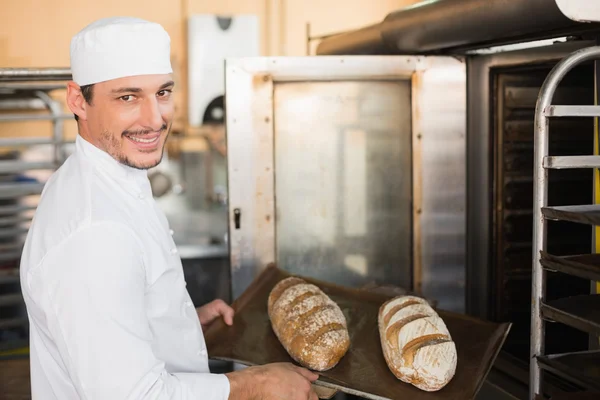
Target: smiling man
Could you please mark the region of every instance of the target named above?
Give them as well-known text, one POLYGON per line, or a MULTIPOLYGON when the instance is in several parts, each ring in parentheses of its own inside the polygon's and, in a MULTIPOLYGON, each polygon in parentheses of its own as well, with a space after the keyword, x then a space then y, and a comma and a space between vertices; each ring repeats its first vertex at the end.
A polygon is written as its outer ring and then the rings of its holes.
POLYGON ((274 364, 221 375, 210 373, 202 329, 221 316, 227 324, 233 323, 233 310, 221 300, 216 300, 196 310, 187 291, 180 259, 166 219, 152 197, 147 171, 160 163, 174 115, 173 89, 175 85, 170 62, 170 37, 160 25, 135 18, 109 18, 96 21, 77 34, 71 41, 71 67, 73 78, 67 89, 67 103, 79 123, 76 150, 46 184, 25 244, 21 264, 21 283, 30 322, 30 347, 32 396, 34 400, 159 399, 225 400, 230 399, 317 399, 309 384, 318 377, 309 371, 289 364, 274 364))

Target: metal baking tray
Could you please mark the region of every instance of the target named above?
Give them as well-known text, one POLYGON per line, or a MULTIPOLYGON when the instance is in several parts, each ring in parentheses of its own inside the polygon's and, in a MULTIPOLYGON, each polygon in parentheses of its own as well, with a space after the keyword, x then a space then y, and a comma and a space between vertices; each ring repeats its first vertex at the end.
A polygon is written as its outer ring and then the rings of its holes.
MULTIPOLYGON (((397 379, 389 369, 383 357, 377 323, 379 306, 391 297, 381 293, 339 286, 309 278, 301 277, 307 281, 318 286, 339 305, 346 316, 351 343, 349 350, 336 366, 330 370, 319 373, 319 379, 314 384, 370 399, 379 400, 396 400, 473 399, 480 389, 511 327, 511 323, 493 323, 442 310, 436 310, 447 326, 457 347, 458 360, 456 374, 450 383, 437 392, 426 392, 397 379)), ((248 366, 279 362, 294 362, 273 333, 267 313, 267 300, 270 292, 276 283, 291 275, 271 264, 261 273, 232 305, 236 312, 233 326, 229 327, 221 320, 216 321, 204 332, 209 356, 213 359, 225 360, 248 366)))

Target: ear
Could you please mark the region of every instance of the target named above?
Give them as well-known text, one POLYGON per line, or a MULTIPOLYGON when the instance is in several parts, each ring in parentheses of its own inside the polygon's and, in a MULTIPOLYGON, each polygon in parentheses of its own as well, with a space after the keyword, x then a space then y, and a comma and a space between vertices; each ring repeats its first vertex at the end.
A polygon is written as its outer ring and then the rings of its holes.
POLYGON ((81 89, 75 82, 71 81, 67 85, 67 97, 66 95, 67 104, 72 113, 77 115, 80 119, 87 120, 86 112, 86 108, 87 104, 82 94, 81 89))

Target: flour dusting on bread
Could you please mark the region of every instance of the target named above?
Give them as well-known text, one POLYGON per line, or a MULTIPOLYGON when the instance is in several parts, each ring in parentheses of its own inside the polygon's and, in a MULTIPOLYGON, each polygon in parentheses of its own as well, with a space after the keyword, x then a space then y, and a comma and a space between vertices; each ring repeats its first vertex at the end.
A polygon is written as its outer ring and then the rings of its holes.
POLYGON ((345 317, 339 306, 315 285, 307 283, 299 278, 288 278, 279 282, 272 290, 268 300, 269 314, 273 330, 279 340, 290 356, 302 365, 313 370, 322 371, 330 369, 335 366, 348 350, 350 342, 345 317))
POLYGON ((378 323, 382 350, 387 364, 393 374, 402 381, 413 385, 424 391, 436 391, 442 389, 454 377, 457 363, 457 354, 455 345, 443 320, 424 299, 413 296, 399 296, 383 304, 380 308, 378 318, 378 323))

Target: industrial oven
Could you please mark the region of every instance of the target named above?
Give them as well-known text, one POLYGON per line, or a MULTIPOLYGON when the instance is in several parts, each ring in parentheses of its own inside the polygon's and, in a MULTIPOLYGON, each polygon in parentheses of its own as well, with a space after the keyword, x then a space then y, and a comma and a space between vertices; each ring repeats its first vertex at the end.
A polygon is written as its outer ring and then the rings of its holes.
MULTIPOLYGON (((494 371, 514 388, 515 397, 526 395, 529 382, 533 227, 534 113, 540 89, 553 66, 573 52, 597 44, 600 36, 600 3, 594 1, 528 0, 445 0, 425 1, 390 14, 379 24, 324 38, 315 57, 233 58, 226 63, 230 252, 233 297, 237 297, 269 262, 291 272, 356 287, 374 282, 391 283, 438 301, 439 307, 495 321, 510 321, 514 325, 496 362, 494 371)), ((551 122, 551 155, 590 155, 597 151, 597 126, 592 118, 565 118, 551 122)), ((575 170, 550 170, 549 205, 598 203, 593 169, 575 170)), ((567 74, 555 95, 554 104, 592 105, 597 103, 600 63, 591 61, 579 65, 567 74)), ((548 225, 548 252, 557 255, 596 253, 596 232, 590 227, 553 221, 548 225)), ((546 353, 578 352, 596 347, 598 338, 563 324, 546 324, 546 353)), ((548 275, 547 299, 557 299, 596 291, 590 281, 554 272, 548 275)), ((544 384, 547 393, 580 390, 582 385, 548 373, 544 384)))
POLYGON ((465 172, 463 167, 465 135, 465 63, 449 57, 407 57, 249 58, 229 61, 227 68, 227 116, 231 262, 233 296, 237 297, 264 266, 275 260, 290 272, 331 280, 354 287, 375 281, 390 283, 407 288, 422 288, 426 294, 439 294, 441 304, 455 310, 463 310, 464 270, 464 196, 465 172))

